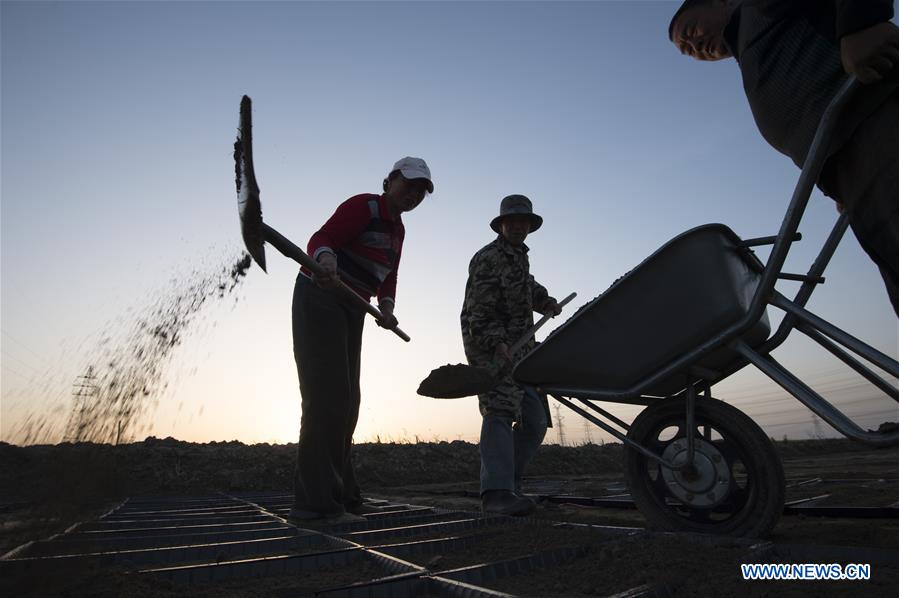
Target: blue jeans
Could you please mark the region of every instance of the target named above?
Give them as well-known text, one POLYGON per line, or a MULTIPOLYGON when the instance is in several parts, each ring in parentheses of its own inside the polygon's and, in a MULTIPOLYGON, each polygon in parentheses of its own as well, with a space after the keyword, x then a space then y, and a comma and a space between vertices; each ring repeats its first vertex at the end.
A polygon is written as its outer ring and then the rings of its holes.
POLYGON ((543 402, 532 387, 524 387, 525 393, 521 408, 521 420, 513 427, 514 421, 512 417, 492 415, 483 416, 480 438, 481 470, 480 475, 480 488, 481 494, 489 490, 502 490, 517 491, 520 487, 521 479, 527 466, 536 453, 545 435, 548 422, 543 402))

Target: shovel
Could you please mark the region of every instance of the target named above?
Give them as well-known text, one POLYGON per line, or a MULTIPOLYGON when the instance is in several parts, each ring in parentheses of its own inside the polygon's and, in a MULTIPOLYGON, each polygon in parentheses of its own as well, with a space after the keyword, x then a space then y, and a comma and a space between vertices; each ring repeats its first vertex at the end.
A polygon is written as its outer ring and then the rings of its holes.
MULTIPOLYGON (((268 242, 285 256, 294 260, 318 276, 326 276, 324 268, 292 242, 262 221, 261 203, 253 165, 252 146, 251 99, 244 94, 240 107, 239 133, 234 148, 236 183, 242 236, 247 250, 255 262, 266 272, 266 265, 264 243, 268 242)), ((378 309, 360 296, 341 280, 336 291, 346 295, 360 307, 380 321, 384 316, 378 309)), ((410 341, 410 337, 396 326, 389 329, 405 341, 410 341)))
MULTIPOLYGON (((508 370, 459 364, 452 365, 448 364, 431 371, 427 378, 422 381, 417 391, 419 395, 435 398, 460 398, 485 393, 494 388, 508 372, 508 370)), ((509 354, 513 355, 532 338, 539 329, 553 316, 549 315, 544 315, 515 342, 509 349, 509 354)), ((559 308, 563 307, 575 297, 577 293, 572 293, 559 303, 559 308)))

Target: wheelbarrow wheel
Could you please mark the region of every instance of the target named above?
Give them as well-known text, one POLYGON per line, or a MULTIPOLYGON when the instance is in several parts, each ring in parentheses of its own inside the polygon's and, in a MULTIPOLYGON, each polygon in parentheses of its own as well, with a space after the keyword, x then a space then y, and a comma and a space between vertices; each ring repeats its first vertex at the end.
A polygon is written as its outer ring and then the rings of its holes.
MULTIPOLYGON (((770 440, 755 422, 739 410, 719 400, 696 397, 695 403, 695 456, 692 469, 675 471, 631 448, 625 450, 625 471, 633 500, 652 528, 668 531, 685 531, 747 537, 764 537, 774 528, 784 508, 785 484, 782 463, 770 440)), ((687 461, 685 399, 661 399, 641 412, 630 427, 627 437, 678 465, 687 461)))

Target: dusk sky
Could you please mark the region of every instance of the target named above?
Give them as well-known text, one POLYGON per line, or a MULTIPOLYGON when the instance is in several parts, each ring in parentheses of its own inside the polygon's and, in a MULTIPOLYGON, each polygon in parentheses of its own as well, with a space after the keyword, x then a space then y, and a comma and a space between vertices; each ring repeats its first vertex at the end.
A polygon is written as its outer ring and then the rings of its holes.
MULTIPOLYGON (((413 342, 405 343, 367 320, 362 357, 362 407, 355 440, 477 440, 480 424, 476 398, 443 401, 416 396, 417 385, 434 367, 464 361, 459 316, 470 257, 495 236, 488 226, 505 194, 526 194, 546 223, 529 240, 532 274, 558 299, 576 291, 579 297, 538 335, 538 340, 669 239, 696 225, 721 221, 745 238, 776 234, 800 171, 763 141, 752 119, 734 60, 703 64, 682 56, 667 40, 667 27, 678 1, 475 2, 0 2, 2 50, 2 297, 0 440, 17 442, 16 429, 29 417, 55 418, 60 429, 72 404, 73 384, 92 362, 99 336, 130 318, 193 272, 232 264, 241 251, 232 154, 242 94, 253 98, 255 162, 265 221, 302 247, 342 200, 359 193, 377 191, 393 162, 406 155, 424 157, 432 170, 436 191, 404 219, 407 232, 398 285, 396 315, 413 342)), ((206 305, 166 364, 167 385, 141 434, 195 441, 295 442, 299 431, 300 397, 291 347, 290 304, 297 265, 267 246, 268 275, 254 265, 236 294, 206 305)), ((810 309, 895 358, 899 352, 899 327, 875 268, 849 232, 809 304, 810 309)), ((860 381, 818 348, 796 337, 774 355, 864 427, 899 418, 897 404, 860 381)), ((837 434, 762 374, 748 368, 713 388, 713 394, 745 410, 774 438, 837 434)), ((815 191, 785 272, 805 271, 837 216, 833 201, 815 191)), ((563 409, 566 441, 583 442, 588 430, 578 416, 563 409)), ((635 408, 605 404, 614 414, 630 420, 635 408)), ((798 285, 787 282, 778 287, 791 296, 798 285)), ((589 439, 610 438, 593 427, 589 439)))

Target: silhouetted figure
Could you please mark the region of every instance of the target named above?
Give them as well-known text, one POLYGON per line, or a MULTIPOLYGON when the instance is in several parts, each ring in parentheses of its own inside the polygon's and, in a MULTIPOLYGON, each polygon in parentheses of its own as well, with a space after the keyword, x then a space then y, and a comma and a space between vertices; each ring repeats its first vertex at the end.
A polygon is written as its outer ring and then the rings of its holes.
POLYGON ((318 520, 341 521, 354 520, 365 508, 353 471, 351 447, 360 407, 360 355, 365 312, 348 299, 330 291, 342 280, 367 301, 376 295, 383 318, 378 325, 389 329, 397 325, 394 309, 397 278, 405 231, 401 215, 416 208, 433 189, 430 171, 423 159, 408 157, 397 161, 383 182, 383 194, 361 194, 347 199, 310 239, 307 251, 328 274, 323 277, 314 276, 303 268, 297 278, 293 298, 293 342, 302 400, 302 415, 295 484, 295 503, 289 514, 290 519, 301 522, 318 520))
POLYGON ((711 61, 734 57, 741 70, 744 88, 759 131, 772 146, 802 166, 824 109, 850 72, 865 84, 847 107, 839 123, 817 186, 844 208, 859 243, 880 270, 894 309, 899 316, 899 91, 899 28, 888 20, 893 16, 893 0, 686 0, 669 24, 669 38, 682 52, 699 60, 711 61))
MULTIPOLYGON (((556 315, 562 312, 558 303, 530 274, 526 236, 542 226, 542 218, 533 213, 531 201, 523 195, 509 195, 502 200, 500 214, 489 224, 498 237, 474 255, 470 263, 461 318, 462 335, 466 357, 471 365, 497 368, 504 372, 534 346, 533 338, 512 356, 508 349, 533 326, 533 312, 556 315)), ((493 390, 478 396, 482 423, 480 438, 481 470, 480 488, 483 512, 510 515, 527 515, 535 509, 534 502, 518 493, 523 472, 541 444, 547 428, 548 410, 545 397, 539 397, 533 388, 518 386, 508 373, 493 390)))

